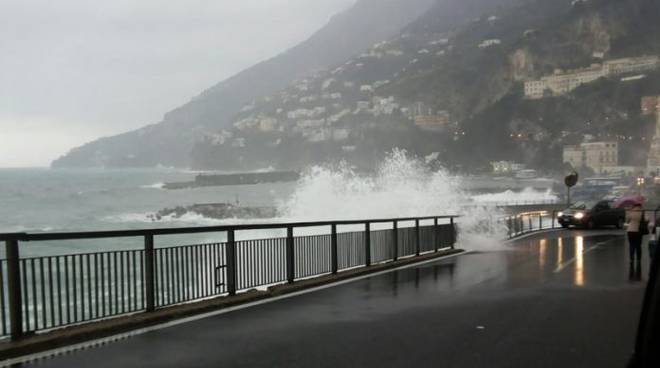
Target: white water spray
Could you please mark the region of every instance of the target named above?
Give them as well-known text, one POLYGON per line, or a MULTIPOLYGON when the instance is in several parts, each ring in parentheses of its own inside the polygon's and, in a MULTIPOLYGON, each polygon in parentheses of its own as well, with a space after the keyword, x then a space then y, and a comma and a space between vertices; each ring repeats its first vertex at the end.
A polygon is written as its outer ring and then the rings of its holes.
POLYGON ((390 218, 454 215, 461 215, 459 220, 461 236, 460 240, 472 248, 494 246, 493 240, 504 239, 505 230, 498 220, 504 215, 492 205, 473 203, 471 196, 462 189, 463 179, 452 175, 444 169, 432 171, 418 159, 412 158, 403 150, 394 150, 385 159, 372 176, 364 176, 359 174, 352 168, 345 164, 330 166, 316 166, 307 171, 299 181, 293 195, 279 206, 280 211, 288 221, 309 221, 390 218))

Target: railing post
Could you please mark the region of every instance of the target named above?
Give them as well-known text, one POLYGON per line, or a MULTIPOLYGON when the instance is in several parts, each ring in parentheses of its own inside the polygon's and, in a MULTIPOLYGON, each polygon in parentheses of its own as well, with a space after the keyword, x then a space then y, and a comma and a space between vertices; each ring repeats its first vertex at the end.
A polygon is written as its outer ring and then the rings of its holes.
POLYGON ((514 215, 511 219, 512 229, 512 236, 516 236, 517 234, 517 219, 514 215))
POLYGON ((455 248, 456 236, 456 230, 453 217, 450 218, 451 232, 451 249, 453 249, 455 248))
POLYGON ((154 248, 154 238, 153 234, 148 234, 144 236, 145 256, 144 260, 145 280, 145 287, 146 309, 147 312, 153 312, 155 309, 155 276, 154 267, 155 263, 154 248))
POLYGON ((398 223, 395 219, 395 221, 393 221, 393 261, 397 261, 398 259, 398 223))
POLYGON ((227 231, 226 255, 227 257, 226 263, 227 281, 227 291, 229 295, 235 295, 237 290, 237 255, 235 239, 235 232, 232 228, 232 230, 227 231))
POLYGON ((510 219, 512 227, 512 237, 517 235, 517 220, 515 216, 511 217, 510 219))
POLYGON ((286 263, 287 279, 288 283, 293 283, 295 278, 295 274, 294 261, 295 263, 294 246, 293 229, 290 225, 288 228, 287 226, 286 250, 286 263))
POLYGON ((551 215, 552 217, 552 229, 556 228, 555 227, 555 220, 556 212, 557 211, 553 210, 551 215))
POLYGON ((528 217, 529 231, 532 232, 533 230, 532 217, 531 213, 528 217))
POLYGON ((337 225, 332 223, 331 228, 331 268, 332 274, 336 274, 338 271, 338 262, 337 239, 337 225))
POLYGON ((440 232, 439 229, 438 222, 438 218, 434 218, 434 251, 437 253, 439 249, 440 232))
POLYGON ((419 219, 416 219, 415 222, 415 242, 416 252, 416 256, 420 256, 421 252, 420 241, 420 228, 419 223, 420 223, 419 219))
POLYGON ((542 214, 543 213, 539 213, 539 230, 542 230, 543 229, 542 214))
POLYGON ((366 267, 372 266, 371 265, 371 234, 370 223, 366 221, 365 226, 365 263, 366 267))
POLYGON ((7 240, 6 243, 7 271, 8 287, 8 294, 10 325, 11 340, 18 340, 23 336, 22 303, 22 296, 20 274, 20 256, 17 240, 7 240))

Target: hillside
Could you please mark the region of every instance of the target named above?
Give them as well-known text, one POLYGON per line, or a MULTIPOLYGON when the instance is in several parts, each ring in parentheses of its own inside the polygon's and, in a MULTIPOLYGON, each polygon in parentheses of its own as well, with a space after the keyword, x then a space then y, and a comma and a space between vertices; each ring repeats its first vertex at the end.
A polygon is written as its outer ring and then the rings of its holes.
MULTIPOLYGON (((654 119, 640 113, 640 101, 643 96, 660 94, 659 71, 649 70, 642 79, 623 82, 620 75, 609 75, 562 95, 533 100, 523 98, 523 82, 551 75, 557 69, 577 69, 619 58, 660 54, 660 25, 655 18, 660 12, 660 3, 653 0, 442 0, 430 5, 420 17, 404 26, 393 37, 383 37, 340 61, 300 75, 279 88, 267 91, 240 106, 231 115, 209 110, 204 119, 191 113, 177 112, 188 118, 168 120, 157 129, 132 133, 122 141, 145 145, 145 150, 158 152, 169 147, 163 132, 185 136, 195 133, 188 152, 168 151, 177 158, 165 163, 210 169, 245 170, 272 166, 281 169, 297 169, 316 162, 341 159, 367 169, 394 147, 404 148, 420 156, 436 155, 442 163, 455 167, 484 168, 493 159, 516 160, 549 170, 561 168, 561 146, 581 141, 585 136, 620 140, 624 165, 643 162, 654 119), (181 121, 201 122, 209 121, 191 128, 181 121)), ((92 157, 102 150, 97 142, 56 163, 67 166, 78 157, 92 157)), ((102 159, 105 165, 117 165, 117 161, 102 159)), ((130 152, 136 147, 126 146, 121 151, 130 152)), ((107 143, 117 149, 115 138, 107 143)), ((136 161, 119 161, 119 166, 136 161)))
POLYGON ((435 0, 359 0, 352 8, 333 17, 328 24, 301 44, 271 59, 256 65, 208 89, 185 105, 165 114, 163 121, 131 132, 98 140, 74 149, 53 163, 52 167, 146 167, 159 165, 190 167, 190 152, 194 144, 204 133, 228 126, 232 123, 231 118, 246 104, 259 97, 265 96, 285 87, 291 81, 343 61, 380 40, 394 35, 432 6, 435 0))

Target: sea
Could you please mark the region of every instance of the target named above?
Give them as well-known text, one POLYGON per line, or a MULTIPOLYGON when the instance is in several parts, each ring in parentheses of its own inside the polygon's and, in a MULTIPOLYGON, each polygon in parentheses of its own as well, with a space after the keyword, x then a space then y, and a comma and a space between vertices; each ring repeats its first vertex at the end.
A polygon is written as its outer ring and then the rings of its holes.
MULTIPOLYGON (((521 190, 510 190, 487 193, 470 193, 465 182, 474 183, 475 179, 458 177, 443 170, 430 170, 417 160, 409 158, 404 152, 394 152, 369 176, 357 173, 347 164, 308 167, 298 182, 232 186, 224 186, 171 190, 162 189, 165 182, 192 181, 199 172, 170 168, 138 169, 74 169, 20 168, 0 169, 0 233, 29 232, 66 232, 198 226, 250 223, 406 217, 444 215, 462 215, 465 222, 480 223, 485 215, 491 219, 498 214, 491 204, 509 201, 547 201, 557 197, 550 191, 531 187, 521 190), (275 219, 212 219, 189 213, 179 218, 168 217, 156 222, 148 216, 162 209, 204 203, 237 203, 244 206, 275 206, 282 215, 275 219), (481 208, 465 207, 465 203, 476 204, 481 208)), ((138 249, 143 246, 142 239, 133 238, 104 240, 83 240, 21 243, 21 256, 37 256, 123 249, 138 249)), ((156 239, 158 247, 224 241, 226 234, 221 233, 181 236, 163 236, 156 239)), ((265 234, 245 233, 236 235, 243 238, 258 236, 282 236, 278 231, 265 234)))
MULTIPOLYGON (((164 190, 163 186, 165 182, 191 181, 198 173, 194 171, 162 168, 154 169, 61 169, 39 168, 0 169, 0 233, 29 232, 33 233, 141 229, 169 227, 208 226, 249 221, 240 219, 218 220, 190 214, 177 218, 165 218, 160 221, 152 221, 148 215, 165 208, 203 203, 236 203, 247 206, 276 206, 278 202, 290 196, 295 187, 295 183, 280 183, 238 186, 225 186, 175 190, 164 190)), ((115 239, 110 241, 89 240, 27 243, 21 247, 29 254, 45 255, 141 247, 140 239, 115 239)), ((223 241, 224 235, 205 234, 183 238, 174 236, 158 239, 160 246, 182 245, 188 242, 223 241)))

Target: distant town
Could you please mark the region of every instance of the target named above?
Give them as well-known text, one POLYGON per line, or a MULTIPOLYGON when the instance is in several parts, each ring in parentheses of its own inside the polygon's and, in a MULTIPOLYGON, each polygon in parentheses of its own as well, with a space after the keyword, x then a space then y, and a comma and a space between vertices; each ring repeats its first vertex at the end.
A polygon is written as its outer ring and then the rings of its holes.
MULTIPOLYGON (((645 115, 656 114, 656 126, 648 154, 646 165, 621 165, 619 159, 620 143, 614 140, 600 141, 593 140, 593 136, 586 134, 583 143, 575 145, 564 145, 562 162, 577 170, 587 170, 598 175, 630 175, 647 174, 658 175, 660 171, 660 96, 647 96, 642 99, 641 104, 642 113, 645 115)), ((523 165, 510 161, 491 162, 493 172, 497 174, 515 174, 527 168, 523 165)))
MULTIPOLYGON (((560 69, 555 70, 554 74, 542 77, 540 80, 535 80, 525 81, 524 88, 525 97, 529 99, 540 99, 545 97, 560 96, 570 92, 582 85, 588 83, 595 81, 603 77, 613 77, 655 70, 660 66, 660 58, 656 55, 650 56, 632 57, 609 60, 602 63, 597 63, 585 68, 564 71, 560 69)), ((642 79, 646 76, 642 74, 623 77, 621 81, 642 79)), ((603 58, 603 53, 595 53, 594 58, 603 58)))

